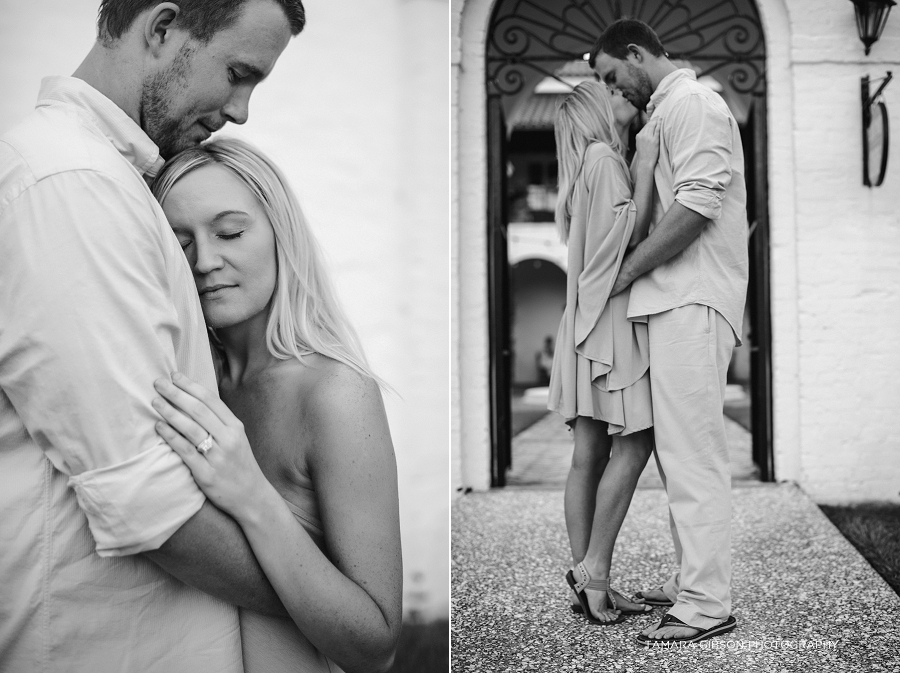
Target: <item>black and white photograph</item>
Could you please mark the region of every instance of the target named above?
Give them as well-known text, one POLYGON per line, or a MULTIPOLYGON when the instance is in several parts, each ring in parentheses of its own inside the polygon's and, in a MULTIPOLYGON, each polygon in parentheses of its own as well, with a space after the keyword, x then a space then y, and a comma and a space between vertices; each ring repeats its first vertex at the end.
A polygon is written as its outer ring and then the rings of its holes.
POLYGON ((892 671, 900 664, 896 616, 900 610, 900 441, 894 421, 900 405, 900 355, 893 336, 900 325, 900 228, 896 134, 888 133, 900 100, 893 76, 900 64, 900 20, 887 0, 460 0, 452 3, 453 174, 451 534, 451 668, 455 671, 892 671))
POLYGON ((0 519, 0 672, 221 673, 447 671, 449 658, 449 282, 450 142, 449 3, 439 0, 173 0, 3 0, 0 15, 0 519))
POLYGON ((900 671, 900 376, 900 134, 900 9, 890 0, 0 0, 0 673, 443 673, 900 671))

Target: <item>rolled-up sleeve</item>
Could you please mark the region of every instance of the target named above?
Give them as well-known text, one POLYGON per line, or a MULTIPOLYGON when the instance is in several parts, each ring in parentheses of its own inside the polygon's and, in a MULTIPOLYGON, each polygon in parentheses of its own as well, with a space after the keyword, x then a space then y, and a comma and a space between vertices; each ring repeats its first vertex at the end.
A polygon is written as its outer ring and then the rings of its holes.
POLYGON ((663 131, 673 168, 673 189, 676 201, 713 221, 721 216, 722 204, 726 189, 731 182, 732 140, 731 118, 711 105, 697 94, 691 94, 680 99, 667 116, 663 131))
POLYGON ((98 554, 106 556, 131 554, 157 548, 175 532, 203 503, 203 498, 196 489, 177 487, 183 480, 185 466, 179 457, 165 445, 157 445, 131 459, 109 467, 92 470, 70 477, 68 484, 74 488, 79 505, 87 516, 98 554))
POLYGON ((156 435, 153 381, 176 370, 175 345, 182 331, 172 299, 159 227, 143 193, 95 170, 60 172, 25 187, 12 201, 0 205, 0 280, 0 384, 32 438, 58 470, 69 476, 101 556, 117 556, 155 549, 201 508, 205 499, 181 459, 156 435))

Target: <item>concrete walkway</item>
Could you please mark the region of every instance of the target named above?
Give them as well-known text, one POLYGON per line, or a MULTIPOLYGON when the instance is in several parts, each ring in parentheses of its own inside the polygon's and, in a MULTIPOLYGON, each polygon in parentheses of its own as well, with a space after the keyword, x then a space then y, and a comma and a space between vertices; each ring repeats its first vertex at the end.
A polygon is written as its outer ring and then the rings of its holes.
MULTIPOLYGON (((733 549, 733 613, 739 625, 732 633, 682 650, 646 649, 634 642, 635 634, 664 615, 662 607, 646 616, 629 617, 623 624, 597 628, 570 611, 564 574, 571 564, 564 525, 560 467, 568 462, 552 416, 529 429, 534 446, 514 449, 514 470, 531 482, 517 487, 462 496, 452 505, 452 671, 464 672, 575 671, 643 671, 776 672, 885 671, 900 673, 900 599, 799 488, 791 484, 767 485, 739 475, 734 480, 733 549), (562 461, 545 460, 550 486, 540 484, 540 461, 558 440, 562 461), (543 431, 546 440, 541 451, 538 437, 543 431)), ((649 473, 635 496, 621 533, 613 561, 613 585, 625 594, 657 585, 672 571, 674 560, 664 491, 655 487, 649 473)))

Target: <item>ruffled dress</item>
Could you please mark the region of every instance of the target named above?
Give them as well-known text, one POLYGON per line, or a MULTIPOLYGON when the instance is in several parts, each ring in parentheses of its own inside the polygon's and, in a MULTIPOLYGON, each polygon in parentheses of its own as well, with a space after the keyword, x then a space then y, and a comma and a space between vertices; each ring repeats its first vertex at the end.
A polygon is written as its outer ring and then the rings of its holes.
POLYGON ((573 189, 569 236, 566 308, 558 331, 550 382, 548 408, 560 414, 571 423, 578 415, 606 421, 611 435, 626 435, 651 427, 653 422, 650 392, 648 335, 646 322, 627 319, 630 288, 614 297, 609 296, 625 254, 635 224, 636 208, 631 198, 632 188, 625 162, 605 143, 593 143, 586 151, 583 166, 573 189))

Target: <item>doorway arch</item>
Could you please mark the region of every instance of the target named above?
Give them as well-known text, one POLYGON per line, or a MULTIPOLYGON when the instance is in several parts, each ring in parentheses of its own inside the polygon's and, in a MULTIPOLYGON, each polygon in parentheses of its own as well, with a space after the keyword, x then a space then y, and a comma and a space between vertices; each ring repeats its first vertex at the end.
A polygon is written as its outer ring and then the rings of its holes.
POLYGON ((554 348, 558 329, 566 301, 566 272, 552 261, 532 257, 511 265, 511 295, 513 309, 511 319, 512 386, 520 389, 545 386, 549 383, 549 367, 540 357, 541 352, 546 349, 548 338, 550 350, 554 348))
POLYGON ((626 15, 646 21, 657 31, 671 58, 693 68, 726 98, 741 126, 747 160, 748 218, 751 224, 750 251, 751 274, 747 308, 752 329, 750 343, 753 444, 753 457, 764 480, 774 479, 770 295, 766 43, 762 22, 755 0, 497 0, 490 13, 485 40, 484 82, 487 111, 487 247, 489 386, 492 486, 505 486, 505 473, 511 462, 510 390, 513 368, 509 321, 511 313, 507 245, 508 203, 506 190, 508 123, 528 103, 539 81, 555 80, 566 83, 573 63, 577 63, 609 23, 626 15))

